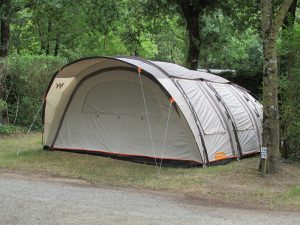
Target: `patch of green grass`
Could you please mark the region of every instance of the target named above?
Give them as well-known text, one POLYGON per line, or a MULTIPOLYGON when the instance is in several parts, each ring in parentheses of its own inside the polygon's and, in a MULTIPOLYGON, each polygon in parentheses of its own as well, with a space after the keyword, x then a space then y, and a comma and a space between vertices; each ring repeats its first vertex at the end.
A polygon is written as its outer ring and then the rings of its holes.
POLYGON ((284 192, 279 196, 278 200, 286 205, 292 205, 296 207, 300 207, 300 184, 297 186, 292 186, 290 187, 284 192))
POLYGON ((8 125, 0 125, 0 135, 6 136, 14 134, 18 134, 24 132, 24 128, 16 126, 8 125))
POLYGON ((208 198, 217 199, 230 202, 245 202, 245 204, 261 204, 262 202, 269 207, 289 206, 293 208, 300 208, 300 190, 299 186, 300 174, 300 165, 287 165, 282 173, 275 176, 269 176, 264 179, 260 177, 258 170, 259 158, 251 158, 233 162, 223 166, 218 166, 206 168, 181 168, 161 167, 160 177, 158 176, 156 167, 152 165, 141 164, 104 157, 66 152, 42 150, 41 138, 41 134, 35 133, 28 136, 24 136, 5 137, 0 140, 0 169, 5 169, 33 173, 39 173, 83 179, 96 184, 141 188, 156 190, 163 190, 173 192, 180 192, 189 194, 203 198, 208 198))
POLYGON ((66 152, 52 151, 46 151, 41 149, 41 138, 39 134, 35 134, 27 137, 4 138, 0 144, 0 168, 44 172, 60 175, 81 178, 96 183, 112 185, 132 186, 141 187, 147 187, 155 189, 168 189, 177 190, 185 185, 186 182, 191 182, 193 179, 188 180, 185 174, 187 171, 191 172, 196 169, 168 168, 162 167, 160 179, 157 175, 157 170, 155 166, 135 163, 119 160, 103 157, 66 152))

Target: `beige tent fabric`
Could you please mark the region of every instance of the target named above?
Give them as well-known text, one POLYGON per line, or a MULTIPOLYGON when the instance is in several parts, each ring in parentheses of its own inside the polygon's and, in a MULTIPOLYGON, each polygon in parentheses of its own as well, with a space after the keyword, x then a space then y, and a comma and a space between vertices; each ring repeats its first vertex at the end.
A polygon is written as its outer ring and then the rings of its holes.
POLYGON ((172 105, 168 133, 164 152, 162 152, 162 148, 169 107, 169 99, 162 91, 159 86, 152 81, 148 77, 143 77, 143 83, 155 149, 153 152, 149 133, 139 79, 136 72, 127 71, 123 72, 121 78, 118 71, 110 71, 95 75, 82 84, 78 89, 67 111, 56 141, 53 148, 66 149, 85 149, 110 153, 117 154, 173 159, 196 161, 201 163, 201 157, 191 131, 182 114, 178 114, 172 105))
POLYGON ((43 145, 49 148, 74 149, 80 149, 88 151, 98 151, 115 154, 140 156, 194 161, 203 164, 229 158, 236 158, 251 153, 259 151, 261 143, 262 121, 262 106, 246 91, 232 84, 226 79, 207 73, 192 71, 180 66, 169 63, 150 61, 135 57, 97 57, 82 59, 67 65, 57 72, 47 92, 44 115, 44 126, 43 145), (155 153, 153 152, 147 131, 144 108, 141 99, 140 87, 138 81, 138 68, 140 68, 145 87, 146 101, 149 106, 150 124, 153 128, 154 134, 155 153), (171 121, 166 142, 166 149, 162 156, 162 143, 164 135, 168 102, 168 97, 172 97, 176 103, 171 112, 171 121))

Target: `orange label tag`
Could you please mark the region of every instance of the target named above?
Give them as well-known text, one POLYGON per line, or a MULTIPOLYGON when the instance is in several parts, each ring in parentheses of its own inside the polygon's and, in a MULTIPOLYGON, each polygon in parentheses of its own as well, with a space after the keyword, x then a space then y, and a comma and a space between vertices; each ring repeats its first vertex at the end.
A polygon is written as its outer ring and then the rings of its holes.
POLYGON ((138 73, 141 73, 142 69, 141 67, 137 67, 138 73))
POLYGON ((172 96, 170 99, 170 102, 171 104, 175 102, 175 100, 172 96))
POLYGON ((215 159, 217 160, 226 159, 227 157, 225 153, 226 152, 216 152, 215 155, 215 159))

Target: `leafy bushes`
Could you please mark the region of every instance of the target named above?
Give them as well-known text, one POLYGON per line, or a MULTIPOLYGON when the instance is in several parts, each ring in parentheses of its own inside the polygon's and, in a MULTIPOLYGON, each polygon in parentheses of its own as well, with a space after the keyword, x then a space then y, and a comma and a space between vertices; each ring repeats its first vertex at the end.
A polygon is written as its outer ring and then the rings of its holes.
POLYGON ((300 100, 299 102, 300 96, 300 69, 293 69, 293 75, 291 79, 287 79, 287 77, 282 77, 280 82, 281 88, 281 102, 280 106, 281 116, 281 122, 280 126, 281 130, 282 148, 281 147, 282 154, 285 159, 300 159, 300 100))
POLYGON ((10 135, 19 133, 24 132, 24 129, 20 127, 9 125, 2 125, 4 126, 0 126, 0 135, 10 135))
MULTIPOLYGON (((31 123, 40 106, 41 106, 46 89, 53 73, 61 67, 67 61, 62 58, 51 56, 35 56, 27 55, 23 56, 17 55, 11 55, 8 59, 5 83, 4 87, 5 91, 4 101, 7 106, 7 112, 5 116, 6 123, 28 127, 31 123)), ((41 116, 39 116, 33 128, 36 130, 42 128, 41 116)), ((6 127, 1 129, 7 129, 11 129, 6 127)))
POLYGON ((281 119, 280 117, 281 125, 280 123, 282 145, 281 150, 282 154, 285 159, 296 159, 300 160, 300 92, 300 26, 296 26, 295 29, 286 31, 285 36, 286 38, 282 40, 281 46, 281 68, 282 72, 280 82, 280 111, 281 119))

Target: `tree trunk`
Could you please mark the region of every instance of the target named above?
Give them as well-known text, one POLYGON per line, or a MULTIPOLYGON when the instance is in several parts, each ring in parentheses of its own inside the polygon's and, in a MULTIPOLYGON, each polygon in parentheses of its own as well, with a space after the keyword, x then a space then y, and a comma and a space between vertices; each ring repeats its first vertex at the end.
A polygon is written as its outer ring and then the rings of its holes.
POLYGON ((264 118, 263 131, 263 146, 268 148, 268 160, 267 169, 268 173, 274 173, 278 171, 278 166, 280 157, 279 144, 280 137, 279 134, 279 123, 278 100, 278 74, 277 61, 276 44, 276 40, 273 33, 268 39, 264 41, 264 66, 263 89, 264 118))
POLYGON ((54 56, 57 56, 59 51, 60 45, 60 39, 59 35, 56 36, 55 45, 54 52, 54 56))
POLYGON ((52 23, 51 18, 49 18, 48 23, 47 34, 48 32, 47 40, 46 51, 46 55, 49 55, 50 53, 50 47, 51 37, 52 27, 52 23))
POLYGON ((201 8, 199 4, 194 3, 194 4, 186 2, 187 1, 181 1, 177 0, 177 2, 180 7, 185 20, 189 38, 189 46, 188 50, 187 63, 186 63, 188 68, 193 70, 197 70, 200 51, 200 35, 199 20, 201 8))
POLYGON ((10 29, 9 17, 10 5, 10 0, 3 0, 2 3, 1 10, 2 8, 1 19, 1 29, 0 33, 1 37, 0 44, 1 45, 0 50, 0 57, 4 57, 8 56, 9 48, 10 29))
POLYGON ((288 28, 294 26, 294 24, 296 17, 297 1, 298 0, 293 0, 293 2, 292 2, 287 14, 284 20, 283 29, 288 28))
MULTIPOLYGON (((290 31, 294 26, 296 17, 297 1, 298 0, 293 0, 293 1, 284 20, 282 29, 283 29, 282 35, 282 39, 284 40, 288 40, 289 39, 290 31)), ((291 63, 293 63, 292 57, 290 51, 288 51, 286 52, 280 56, 280 60, 278 61, 280 62, 279 67, 281 74, 289 74, 289 70, 291 67, 291 63)))
MULTIPOLYGON (((10 27, 9 19, 10 11, 10 0, 2 0, 0 3, 1 3, 0 8, 1 12, 0 19, 0 63, 0 69, 2 74, 0 74, 0 99, 2 100, 4 95, 5 87, 6 69, 6 57, 8 56, 9 50, 10 27)), ((2 124, 3 120, 3 111, 0 111, 0 125, 2 124)))
POLYGON ((279 143, 280 139, 279 132, 279 123, 278 100, 278 72, 277 61, 276 40, 276 36, 280 28, 293 0, 284 0, 274 18, 273 20, 272 4, 272 0, 261 0, 262 19, 262 28, 263 50, 264 54, 263 71, 263 94, 264 116, 262 145, 268 148, 268 154, 267 173, 274 173, 278 171, 280 156, 279 143))
POLYGON ((38 34, 39 32, 40 42, 40 54, 44 54, 45 52, 46 47, 45 44, 44 38, 42 33, 39 29, 38 34))

